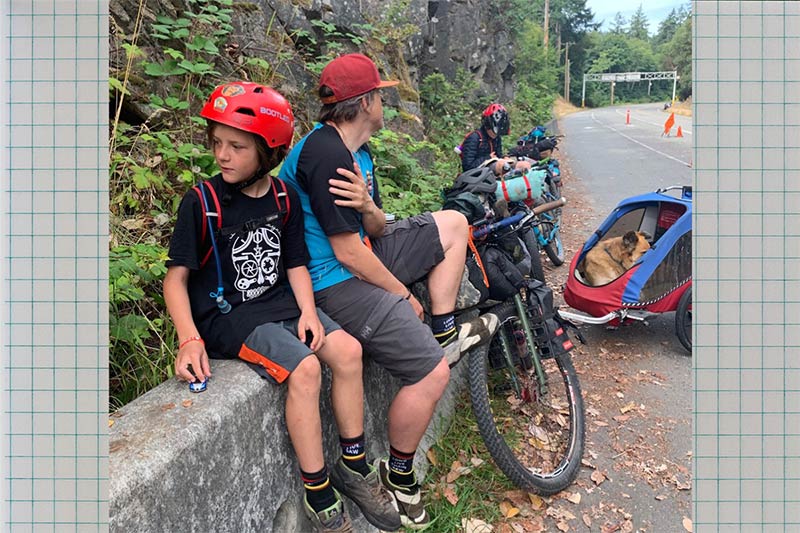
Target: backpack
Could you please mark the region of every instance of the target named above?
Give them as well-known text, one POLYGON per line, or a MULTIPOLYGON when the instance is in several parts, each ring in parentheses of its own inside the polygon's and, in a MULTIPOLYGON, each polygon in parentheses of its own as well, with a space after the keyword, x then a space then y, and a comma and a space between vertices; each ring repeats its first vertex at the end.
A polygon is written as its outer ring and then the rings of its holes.
POLYGON ((462 141, 459 145, 455 147, 455 151, 463 161, 463 146, 465 141, 469 137, 474 133, 478 133, 479 139, 479 147, 484 142, 480 129, 475 130, 471 131, 465 135, 462 141))
POLYGON ((450 209, 458 211, 465 215, 470 225, 485 217, 487 213, 491 211, 491 207, 494 203, 497 179, 492 170, 483 166, 460 174, 451 188, 443 192, 443 209, 450 209))
MULTIPOLYGON (((199 199, 204 213, 204 222, 201 226, 201 244, 206 245, 206 241, 208 237, 208 225, 214 225, 211 221, 212 217, 216 219, 216 232, 219 233, 222 229, 222 212, 220 203, 215 189, 206 181, 192 187, 199 199), (213 202, 215 210, 211 211, 209 206, 207 205, 204 193, 205 189, 210 192, 213 202)), ((281 188, 281 192, 277 192, 276 187, 271 187, 277 205, 284 214, 283 219, 284 226, 288 220, 289 214, 291 210, 291 204, 285 183, 280 179, 276 177, 272 177, 273 182, 277 182, 281 188), (280 197, 285 199, 284 204, 284 208, 281 208, 280 197)), ((213 252, 212 244, 208 242, 206 251, 202 256, 200 268, 204 267, 210 258, 213 252)), ((240 229, 238 225, 233 231, 240 229)))

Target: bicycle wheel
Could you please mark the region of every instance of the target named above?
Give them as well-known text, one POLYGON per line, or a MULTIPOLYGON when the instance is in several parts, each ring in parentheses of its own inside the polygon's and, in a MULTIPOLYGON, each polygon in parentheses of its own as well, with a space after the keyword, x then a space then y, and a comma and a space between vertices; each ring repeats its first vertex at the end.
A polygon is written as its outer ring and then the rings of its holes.
POLYGON ((690 285, 686 290, 680 299, 676 311, 676 334, 683 347, 691 353, 692 349, 692 288, 690 285))
POLYGON ((540 228, 543 234, 549 241, 543 248, 546 254, 554 266, 559 266, 563 264, 565 259, 565 255, 563 245, 560 236, 560 231, 556 229, 552 222, 542 221, 540 224, 540 228))
POLYGON ((545 276, 539 246, 535 235, 533 229, 529 229, 522 234, 522 239, 531 257, 531 275, 534 279, 545 282, 545 276))
POLYGON ((564 489, 574 481, 579 471, 584 448, 585 424, 582 395, 574 367, 568 353, 541 361, 548 385, 546 395, 538 392, 535 369, 524 370, 527 348, 518 342, 519 321, 514 305, 506 303, 497 312, 502 324, 487 348, 471 351, 469 361, 469 381, 472 406, 482 438, 499 469, 518 487, 543 495, 552 495, 564 489))

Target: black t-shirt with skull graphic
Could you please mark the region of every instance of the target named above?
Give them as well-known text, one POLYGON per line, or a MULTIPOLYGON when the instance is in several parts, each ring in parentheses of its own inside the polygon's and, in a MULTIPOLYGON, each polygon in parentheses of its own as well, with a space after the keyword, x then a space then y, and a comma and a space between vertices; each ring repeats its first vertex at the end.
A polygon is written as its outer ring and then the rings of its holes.
MULTIPOLYGON (((234 190, 218 174, 205 183, 213 187, 222 205, 222 228, 218 231, 216 220, 211 217, 220 261, 225 299, 231 304, 232 310, 225 315, 219 312, 215 299, 209 295, 217 290, 218 280, 216 262, 213 253, 201 269, 201 260, 212 246, 200 199, 196 192, 190 189, 182 199, 170 244, 168 266, 184 266, 190 269, 188 288, 193 318, 204 340, 210 357, 235 358, 245 338, 260 324, 296 318, 300 313, 286 276, 286 269, 307 265, 309 257, 304 238, 303 212, 297 193, 287 184, 289 211, 285 226, 286 198, 281 198, 279 207, 272 189, 281 192, 281 185, 274 179, 270 191, 260 198, 253 198, 234 190), (202 240, 202 224, 206 224, 206 238, 202 240)), ((206 201, 211 211, 215 211, 213 197, 206 188, 206 201)))

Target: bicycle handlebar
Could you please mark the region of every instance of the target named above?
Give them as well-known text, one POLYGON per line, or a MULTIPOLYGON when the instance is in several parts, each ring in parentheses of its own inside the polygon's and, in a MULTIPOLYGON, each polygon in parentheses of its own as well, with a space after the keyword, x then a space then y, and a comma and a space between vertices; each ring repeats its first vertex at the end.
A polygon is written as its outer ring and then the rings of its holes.
POLYGON ((472 234, 473 239, 480 239, 494 232, 520 222, 520 227, 524 226, 528 221, 543 213, 562 207, 568 202, 563 196, 562 198, 538 206, 531 210, 522 211, 493 223, 487 224, 483 226, 473 229, 472 234))

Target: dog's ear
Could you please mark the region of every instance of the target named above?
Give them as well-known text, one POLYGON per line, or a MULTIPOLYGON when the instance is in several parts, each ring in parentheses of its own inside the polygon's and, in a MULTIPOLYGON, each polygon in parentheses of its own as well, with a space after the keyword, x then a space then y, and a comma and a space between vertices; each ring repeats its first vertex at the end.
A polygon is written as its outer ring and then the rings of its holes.
POLYGON ((624 248, 628 250, 634 250, 637 244, 638 244, 639 238, 635 231, 629 231, 624 234, 622 241, 624 248))

